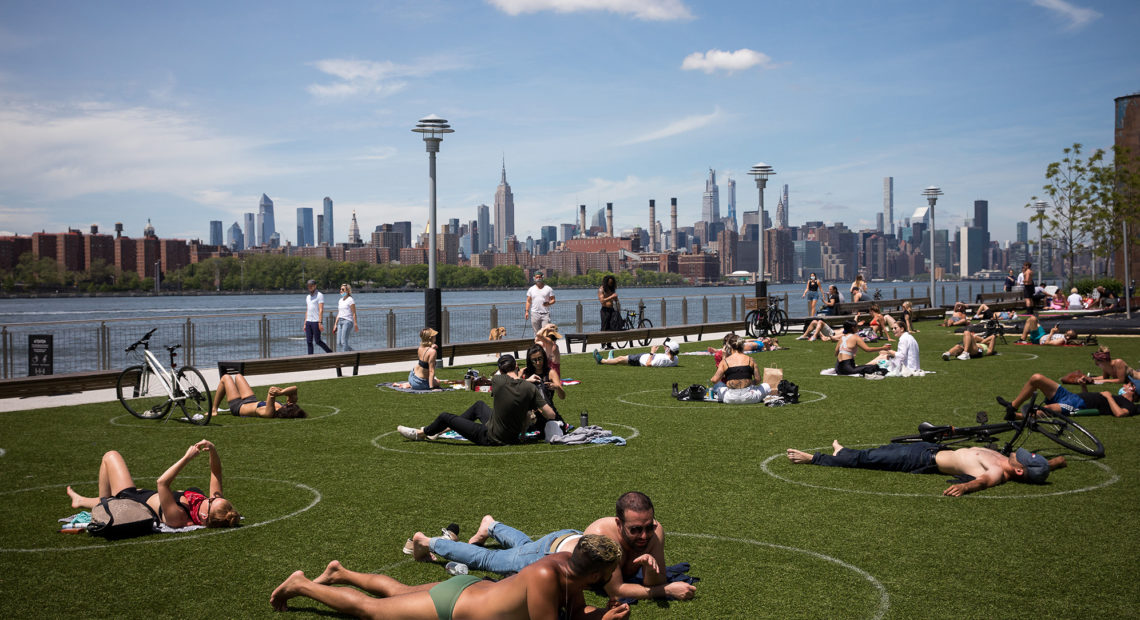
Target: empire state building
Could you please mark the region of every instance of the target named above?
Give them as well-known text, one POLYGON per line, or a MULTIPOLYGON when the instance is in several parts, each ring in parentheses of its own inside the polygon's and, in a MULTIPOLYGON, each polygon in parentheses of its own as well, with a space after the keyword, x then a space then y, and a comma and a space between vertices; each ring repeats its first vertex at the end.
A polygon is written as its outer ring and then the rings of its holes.
POLYGON ((496 191, 494 203, 494 226, 496 250, 500 252, 505 251, 507 239, 515 234, 515 214, 513 194, 506 178, 504 159, 502 170, 501 180, 496 191))

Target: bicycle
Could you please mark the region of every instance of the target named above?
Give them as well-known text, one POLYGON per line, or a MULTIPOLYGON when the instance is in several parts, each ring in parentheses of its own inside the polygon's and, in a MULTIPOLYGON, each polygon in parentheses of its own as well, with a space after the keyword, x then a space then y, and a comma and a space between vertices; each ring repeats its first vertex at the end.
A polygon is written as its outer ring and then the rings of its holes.
POLYGON ((891 438, 892 443, 930 442, 945 445, 954 445, 971 442, 981 443, 1007 456, 1015 451, 1034 432, 1040 433, 1058 444, 1083 455, 1098 458, 1103 457, 1105 453, 1104 445, 1097 437, 1065 414, 1052 412, 1044 408, 1035 406, 1035 398, 1022 410, 1023 418, 1007 419, 1001 423, 989 424, 987 412, 979 411, 976 417, 979 426, 968 427, 940 426, 925 422, 919 423, 918 434, 891 438), (999 450, 996 435, 1014 430, 1014 436, 999 450))
POLYGON ((119 375, 116 387, 116 396, 127 411, 141 419, 159 419, 168 415, 176 402, 188 423, 199 425, 207 425, 211 417, 211 394, 202 374, 191 366, 177 367, 175 360, 177 350, 182 344, 169 345, 165 346, 170 356, 169 369, 163 366, 157 357, 149 351, 149 340, 157 328, 151 330, 139 340, 125 349, 126 354, 133 354, 140 363, 128 367, 119 375))
POLYGON ((789 321, 787 312, 780 308, 780 299, 776 297, 768 297, 767 308, 751 310, 746 316, 746 331, 749 337, 755 338, 762 337, 781 336, 787 334, 789 321))
MULTIPOLYGON (((626 331, 637 329, 648 329, 653 327, 653 322, 649 319, 644 317, 644 305, 639 304, 638 311, 628 310, 625 311, 625 316, 621 323, 621 330, 626 331)), ((632 348, 635 342, 632 338, 627 341, 614 341, 613 343, 618 349, 623 348, 627 345, 632 348)), ((648 333, 644 337, 636 340, 639 346, 648 346, 651 340, 648 333)))

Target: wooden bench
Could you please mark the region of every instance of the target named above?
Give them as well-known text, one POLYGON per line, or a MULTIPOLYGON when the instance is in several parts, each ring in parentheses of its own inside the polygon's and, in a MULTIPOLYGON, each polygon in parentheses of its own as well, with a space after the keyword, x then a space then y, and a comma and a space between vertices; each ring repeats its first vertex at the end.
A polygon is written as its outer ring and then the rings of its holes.
POLYGON ((992 307, 995 302, 1023 301, 1023 294, 1019 291, 996 291, 987 293, 980 293, 975 296, 975 304, 980 304, 984 303, 992 307))
POLYGON ((620 331, 604 331, 581 333, 564 334, 565 347, 568 354, 573 352, 572 345, 580 343, 582 352, 586 352, 588 344, 607 344, 616 342, 639 341, 649 339, 680 337, 687 343, 689 336, 695 336, 698 341, 702 339, 705 333, 714 333, 744 331, 746 324, 743 320, 723 322, 658 327, 620 331))
POLYGON ((89 390, 114 388, 117 384, 117 380, 122 370, 115 370, 22 377, 0 380, 0 397, 6 398, 38 396, 46 396, 78 392, 89 390))
POLYGON ((804 327, 813 320, 819 319, 832 326, 840 325, 847 320, 854 320, 856 311, 865 316, 869 311, 871 306, 877 304, 883 312, 896 317, 901 311, 903 303, 909 301, 911 305, 911 316, 914 321, 927 318, 943 318, 946 309, 931 305, 930 297, 912 297, 908 298, 885 299, 874 301, 866 301, 842 303, 839 307, 845 314, 835 315, 826 315, 806 318, 804 327))

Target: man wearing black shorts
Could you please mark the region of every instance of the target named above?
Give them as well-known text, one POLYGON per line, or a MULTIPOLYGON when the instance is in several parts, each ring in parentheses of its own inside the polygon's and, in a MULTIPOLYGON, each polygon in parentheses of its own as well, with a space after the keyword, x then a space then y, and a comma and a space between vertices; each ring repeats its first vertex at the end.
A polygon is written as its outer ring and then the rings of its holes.
POLYGON ((1007 416, 1018 416, 1018 408, 1031 398, 1036 391, 1040 391, 1046 398, 1044 408, 1052 412, 1068 414, 1080 409, 1097 409, 1100 414, 1121 417, 1135 415, 1139 411, 1136 403, 1137 393, 1134 385, 1130 382, 1122 387, 1120 393, 1102 392, 1070 392, 1056 382, 1040 374, 1033 374, 1025 384, 1015 400, 1010 402, 1001 397, 997 397, 997 402, 1006 408, 1007 416))

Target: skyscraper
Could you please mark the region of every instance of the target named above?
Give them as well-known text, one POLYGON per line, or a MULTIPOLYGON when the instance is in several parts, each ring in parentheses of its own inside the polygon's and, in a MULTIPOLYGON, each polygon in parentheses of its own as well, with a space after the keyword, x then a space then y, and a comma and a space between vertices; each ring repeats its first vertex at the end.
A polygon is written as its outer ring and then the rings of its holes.
POLYGON ((323 236, 318 240, 317 244, 326 243, 330 246, 334 245, 333 208, 333 202, 331 198, 326 196, 323 200, 323 236))
POLYGON ((249 248, 258 246, 259 240, 256 223, 257 219, 255 213, 244 213, 244 247, 249 248))
POLYGON ((315 241, 313 215, 313 209, 306 207, 296 208, 297 216, 297 233, 296 246, 312 246, 316 245, 315 241))
POLYGON ((324 224, 324 215, 319 213, 316 216, 316 237, 318 241, 318 244, 324 244, 326 239, 324 224))
POLYGON ((494 204, 495 214, 495 240, 496 250, 502 252, 506 246, 506 239, 515 235, 514 208, 514 200, 512 191, 506 179, 505 170, 505 158, 502 166, 501 181, 496 191, 494 204))
POLYGON ((782 202, 784 209, 784 213, 782 217, 778 215, 777 219, 778 221, 778 226, 785 228, 789 228, 789 214, 790 210, 789 197, 789 186, 785 183, 783 186, 781 202, 782 202))
POLYGON ((884 177, 883 182, 883 232, 890 234, 894 234, 893 203, 893 177, 884 177))
POLYGON ((1028 222, 1020 221, 1016 223, 1016 239, 1018 243, 1028 243, 1028 222))
POLYGON ((358 244, 362 243, 361 239, 355 211, 353 211, 349 232, 349 244, 358 244))
POLYGON ((257 218, 259 226, 258 237, 263 244, 268 244, 276 232, 274 213, 273 202, 264 192, 259 203, 259 208, 257 218))
POLYGON ((737 230, 738 223, 737 218, 736 187, 736 181, 730 177, 726 181, 727 196, 726 200, 727 206, 727 217, 731 222, 732 230, 737 230))
MULTIPOLYGON (((486 251, 492 244, 490 216, 490 208, 484 204, 480 204, 477 209, 478 252, 486 251)), ((473 247, 476 245, 473 241, 473 247)))
POLYGON ((709 222, 714 222, 719 221, 720 217, 719 200, 719 190, 716 183, 715 170, 710 168, 708 177, 702 199, 702 221, 709 222))
POLYGON ((236 221, 234 222, 228 231, 227 240, 227 245, 232 251, 237 252, 245 249, 244 236, 241 228, 236 221))
POLYGON ((983 231, 988 233, 988 200, 974 200, 974 218, 973 225, 983 231))
POLYGON ((411 221, 397 221, 393 223, 393 230, 401 234, 402 236, 402 243, 401 248, 406 248, 411 247, 412 242, 411 221))
POLYGON ((209 244, 215 246, 220 246, 223 242, 223 223, 219 220, 211 220, 209 223, 210 227, 209 244))

